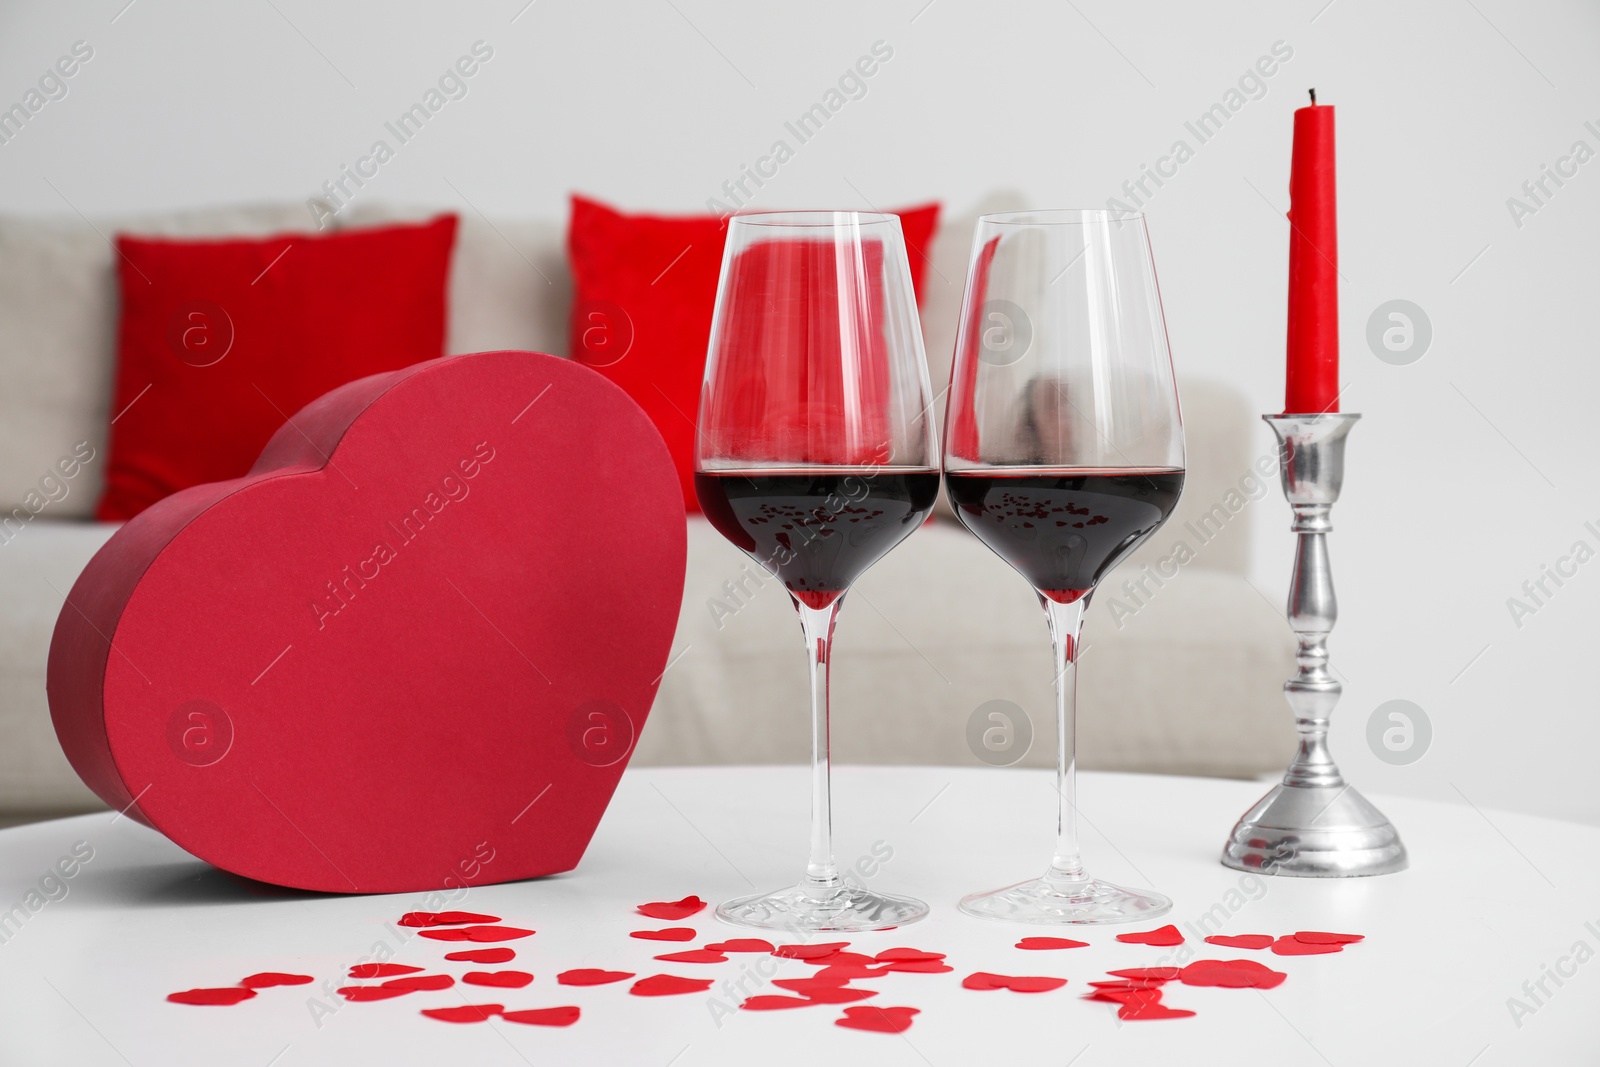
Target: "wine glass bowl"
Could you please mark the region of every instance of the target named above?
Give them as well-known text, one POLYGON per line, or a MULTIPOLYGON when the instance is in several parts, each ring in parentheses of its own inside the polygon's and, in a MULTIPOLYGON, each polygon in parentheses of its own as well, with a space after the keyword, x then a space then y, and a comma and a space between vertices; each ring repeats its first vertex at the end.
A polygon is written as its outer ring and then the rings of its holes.
POLYGON ((1183 435, 1164 320, 1144 218, 1133 212, 1065 210, 1006 213, 982 217, 975 233, 951 382, 944 453, 945 486, 961 523, 1028 580, 1044 606, 1056 657, 1058 827, 1055 854, 1044 876, 962 899, 961 910, 984 917, 1040 924, 1094 924, 1153 918, 1171 909, 1169 899, 1089 877, 1079 857, 1076 797, 1076 668, 1082 620, 1096 587, 1113 567, 1164 522, 1177 503, 1184 481, 1183 435))
POLYGON ((730 900, 717 909, 718 917, 731 923, 794 933, 886 929, 926 916, 926 904, 846 883, 833 858, 831 834, 828 679, 836 617, 853 580, 923 523, 938 496, 940 470, 931 414, 931 395, 912 285, 898 217, 845 210, 738 215, 731 218, 717 297, 697 427, 695 490, 706 517, 727 539, 783 582, 798 612, 808 655, 812 719, 812 802, 810 855, 805 874, 792 888, 730 900))

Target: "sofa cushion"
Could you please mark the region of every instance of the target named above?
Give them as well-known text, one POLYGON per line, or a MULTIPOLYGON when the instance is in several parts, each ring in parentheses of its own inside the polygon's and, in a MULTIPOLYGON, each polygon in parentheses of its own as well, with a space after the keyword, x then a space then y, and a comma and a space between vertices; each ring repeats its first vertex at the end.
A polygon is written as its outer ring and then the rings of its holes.
POLYGON ((105 445, 113 377, 118 302, 111 235, 119 231, 153 235, 252 235, 313 229, 303 204, 274 204, 177 212, 89 222, 77 216, 43 218, 0 216, 0 379, 7 387, 0 395, 0 511, 9 516, 54 472, 63 458, 79 453, 91 456, 78 476, 64 480, 65 493, 46 484, 40 496, 49 503, 37 513, 41 520, 90 518, 104 487, 105 445))
POLYGON ((102 520, 124 520, 177 490, 245 475, 268 440, 296 411, 330 390, 356 379, 439 357, 444 347, 448 266, 457 218, 449 214, 421 226, 400 225, 322 236, 280 235, 262 239, 183 241, 118 236, 122 313, 106 493, 96 513, 102 520))

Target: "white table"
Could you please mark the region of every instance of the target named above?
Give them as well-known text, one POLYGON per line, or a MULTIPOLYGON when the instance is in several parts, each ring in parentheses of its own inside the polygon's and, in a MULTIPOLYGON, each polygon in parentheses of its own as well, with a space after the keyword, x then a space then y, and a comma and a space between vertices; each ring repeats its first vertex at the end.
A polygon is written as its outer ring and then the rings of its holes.
MULTIPOLYGON (((932 918, 899 931, 853 938, 868 953, 899 944, 948 952, 954 974, 896 974, 857 983, 884 990, 872 1003, 923 1009, 904 1036, 842 1030, 836 1006, 713 1017, 709 995, 630 997, 627 983, 578 989, 555 984, 555 973, 576 966, 735 979, 757 956, 715 965, 658 964, 649 957, 740 934, 703 913, 679 925, 633 915, 633 904, 696 893, 711 901, 787 882, 805 849, 805 774, 795 767, 631 770, 579 870, 543 881, 477 888, 451 907, 490 912, 539 932, 511 945, 536 979, 526 990, 461 989, 345 1005, 318 1023, 308 1005, 316 986, 269 989, 237 1007, 193 1007, 165 1003, 166 993, 272 970, 310 974, 335 985, 421 896, 317 897, 248 885, 203 865, 144 827, 103 813, 0 831, 0 909, 20 900, 80 840, 95 850, 62 897, 33 912, 0 947, 0 1063, 96 1065, 510 1064, 669 1065, 874 1062, 939 1067, 979 1064, 1292 1064, 1555 1065, 1600 1063, 1600 925, 1600 828, 1445 804, 1379 797, 1410 846, 1413 869, 1395 877, 1350 881, 1254 880, 1219 865, 1216 852, 1236 817, 1263 789, 1255 783, 1092 773, 1082 779, 1087 855, 1096 874, 1171 894, 1175 921, 1204 958, 1254 958, 1290 976, 1271 992, 1168 986, 1167 1003, 1199 1012, 1193 1019, 1119 1024, 1112 1005, 1080 999, 1107 968, 1152 965, 1172 950, 1114 942, 1115 927, 1064 933, 1093 943, 1090 949, 1027 953, 1011 947, 1020 936, 1045 931, 963 917, 952 905, 959 894, 1031 875, 1044 861, 1053 833, 1050 776, 1039 771, 846 767, 836 771, 837 855, 847 865, 882 841, 894 854, 869 884, 919 895, 934 905, 932 918), (1208 912, 1226 933, 1288 933, 1304 928, 1366 933, 1368 940, 1339 954, 1290 958, 1202 944, 1194 928, 1208 912), (447 1024, 420 1017, 419 1008, 485 1001, 513 1008, 579 1004, 585 1015, 572 1028, 447 1024), (1065 989, 1033 995, 962 990, 958 981, 973 970, 1068 977, 1065 989), (702 936, 688 945, 630 939, 629 930, 693 924, 702 936), (1522 987, 1556 966, 1572 974, 1535 1004, 1522 987), (1514 1021, 1508 997, 1535 1009, 1514 1021), (1568 957, 1579 941, 1589 946, 1582 965, 1568 957)), ((459 944, 414 939, 395 958, 458 975, 470 965, 441 963, 459 944)), ((783 975, 812 974, 809 964, 784 961, 783 975)))

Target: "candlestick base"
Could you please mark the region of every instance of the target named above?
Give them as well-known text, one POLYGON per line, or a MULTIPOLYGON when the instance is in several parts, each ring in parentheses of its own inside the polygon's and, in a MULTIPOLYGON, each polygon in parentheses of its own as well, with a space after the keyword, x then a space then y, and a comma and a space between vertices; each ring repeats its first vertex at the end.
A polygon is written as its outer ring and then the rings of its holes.
POLYGON ((1279 784, 1244 814, 1224 847, 1222 861, 1226 866, 1245 871, 1295 877, 1355 877, 1386 874, 1406 869, 1407 852, 1391 822, 1351 786, 1312 786, 1279 784))
POLYGON ((1329 719, 1343 689, 1328 668, 1327 640, 1338 617, 1326 537, 1332 530, 1330 511, 1342 491, 1345 439, 1360 415, 1330 413, 1263 416, 1280 440, 1280 482, 1293 511, 1297 548, 1286 616, 1298 642, 1298 673, 1283 688, 1296 720, 1300 746, 1282 781, 1240 818, 1223 849, 1222 863, 1235 869, 1295 877, 1356 877, 1391 873, 1406 869, 1409 858, 1396 830, 1378 809, 1345 782, 1327 746, 1329 719))

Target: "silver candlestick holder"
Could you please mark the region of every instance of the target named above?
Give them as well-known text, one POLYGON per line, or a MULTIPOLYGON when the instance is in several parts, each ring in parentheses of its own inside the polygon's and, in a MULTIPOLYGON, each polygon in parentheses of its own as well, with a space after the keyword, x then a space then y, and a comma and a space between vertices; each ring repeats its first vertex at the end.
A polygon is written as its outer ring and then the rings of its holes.
POLYGON ((1326 540, 1331 528, 1330 513, 1342 490, 1345 440, 1360 415, 1331 413, 1316 415, 1263 415, 1279 439, 1281 485, 1293 511, 1297 548, 1287 607, 1287 618, 1298 639, 1298 673, 1283 686, 1299 732, 1299 748, 1282 781, 1242 816, 1223 849, 1222 862, 1229 867, 1258 873, 1302 877, 1354 877, 1393 873, 1407 868, 1407 854, 1396 830, 1382 813, 1344 780, 1326 744, 1330 717, 1343 689, 1328 671, 1327 639, 1336 621, 1337 607, 1326 540))

